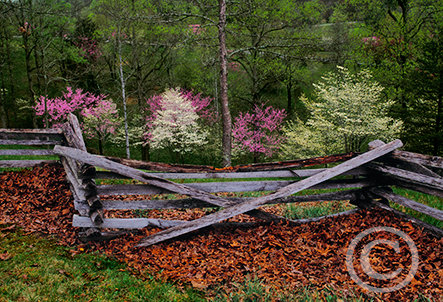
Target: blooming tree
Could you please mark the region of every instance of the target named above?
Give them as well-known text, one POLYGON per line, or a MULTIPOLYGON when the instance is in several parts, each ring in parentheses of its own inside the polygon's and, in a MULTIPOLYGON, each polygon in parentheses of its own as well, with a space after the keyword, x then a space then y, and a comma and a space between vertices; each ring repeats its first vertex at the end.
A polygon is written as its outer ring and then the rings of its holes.
POLYGON ((48 123, 51 123, 53 128, 60 127, 67 119, 70 113, 78 112, 83 118, 82 126, 85 136, 90 139, 97 138, 99 143, 99 152, 103 155, 103 145, 110 137, 115 134, 117 129, 122 123, 121 118, 119 118, 115 103, 110 100, 105 99, 107 95, 94 95, 88 92, 84 93, 81 88, 74 91, 71 87, 67 87, 67 92, 63 92, 62 97, 54 98, 49 98, 42 96, 38 100, 37 104, 34 108, 37 115, 44 115, 46 110, 48 117, 48 123))
POLYGON ((103 153, 103 147, 104 143, 108 140, 110 136, 115 134, 117 130, 122 123, 122 119, 118 115, 118 111, 115 104, 110 100, 100 100, 94 107, 85 108, 81 111, 81 115, 84 117, 82 126, 85 136, 90 139, 97 138, 99 143, 99 151, 102 156, 103 153))
POLYGON ((73 43, 80 51, 79 55, 85 59, 90 62, 95 62, 99 59, 102 54, 98 46, 98 43, 96 39, 91 38, 84 36, 79 36, 73 43))
POLYGON ((255 162, 259 160, 260 155, 264 155, 267 157, 271 157, 274 153, 279 152, 280 144, 285 141, 285 137, 281 135, 280 131, 282 127, 283 120, 287 115, 284 109, 277 109, 270 106, 265 108, 265 104, 261 104, 260 106, 256 105, 253 109, 252 113, 241 113, 235 120, 232 133, 234 152, 236 153, 244 151, 253 153, 255 162))
MULTIPOLYGON (((179 97, 191 103, 192 106, 200 121, 204 124, 212 124, 217 121, 219 117, 218 113, 211 108, 211 104, 213 99, 209 97, 202 97, 201 93, 195 94, 194 95, 192 91, 188 91, 178 88, 174 89, 169 89, 168 91, 176 93, 179 97)), ((144 138, 149 141, 152 133, 148 130, 152 128, 152 124, 157 118, 157 112, 161 111, 163 102, 164 94, 159 95, 155 95, 147 99, 147 106, 146 110, 150 113, 147 119, 147 127, 148 131, 146 133, 147 137, 144 138)))
POLYGON ((153 115, 148 117, 147 124, 147 131, 145 134, 146 143, 150 144, 151 148, 156 149, 166 149, 170 151, 177 160, 183 159, 183 155, 188 152, 192 151, 193 147, 205 144, 207 143, 207 135, 196 121, 199 119, 199 112, 203 116, 207 116, 205 109, 209 103, 205 105, 201 98, 193 98, 182 92, 178 89, 169 89, 160 96, 151 97, 148 101, 148 105, 153 115))
POLYGON ((218 113, 211 108, 211 104, 213 100, 211 97, 202 97, 202 93, 195 94, 191 91, 182 90, 177 88, 181 97, 191 102, 191 104, 195 109, 195 111, 199 117, 200 121, 205 124, 212 124, 219 119, 218 113))
POLYGON ((308 158, 328 154, 330 154, 329 150, 332 151, 338 147, 333 144, 334 140, 330 140, 328 136, 324 135, 318 131, 314 131, 309 127, 306 126, 304 122, 297 118, 294 120, 290 121, 283 127, 282 131, 287 139, 281 146, 281 152, 284 158, 285 159, 293 159, 308 158))
POLYGON ((372 74, 366 69, 353 76, 347 69, 339 66, 336 73, 329 72, 323 77, 323 81, 314 85, 317 96, 317 101, 309 101, 304 97, 306 105, 312 114, 305 124, 299 121, 288 124, 284 131, 289 137, 302 136, 307 139, 289 139, 282 148, 286 157, 292 157, 302 155, 300 151, 305 150, 305 156, 354 151, 362 151, 369 141, 374 139, 391 140, 398 135, 402 127, 402 122, 392 118, 387 115, 389 108, 393 105, 393 101, 387 100, 380 101, 383 88, 378 82, 372 80, 372 74), (306 146, 308 144, 313 147, 306 146))
POLYGON ((45 124, 51 124, 55 128, 60 127, 62 123, 66 121, 69 114, 93 106, 106 98, 106 96, 102 94, 98 95, 94 95, 88 92, 83 93, 83 89, 76 89, 74 92, 71 87, 67 87, 67 92, 63 92, 62 97, 53 98, 49 98, 46 96, 40 96, 35 107, 36 115, 48 115, 48 119, 45 118, 45 124))

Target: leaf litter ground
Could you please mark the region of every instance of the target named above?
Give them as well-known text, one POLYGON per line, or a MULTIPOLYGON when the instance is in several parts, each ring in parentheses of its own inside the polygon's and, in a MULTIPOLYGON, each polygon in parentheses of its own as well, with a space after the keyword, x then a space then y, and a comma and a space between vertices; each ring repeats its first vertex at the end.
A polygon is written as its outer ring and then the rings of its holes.
MULTIPOLYGON (((138 271, 147 271, 159 277, 183 284, 190 284, 199 289, 210 289, 222 285, 228 290, 233 284, 258 278, 266 286, 282 291, 293 290, 305 286, 318 289, 329 288, 344 293, 359 292, 384 301, 409 301, 422 297, 442 302, 443 284, 443 238, 436 238, 387 211, 379 209, 361 210, 354 214, 325 219, 321 221, 293 227, 285 224, 272 224, 256 222, 245 227, 222 225, 212 226, 178 239, 148 247, 133 248, 141 238, 161 230, 156 228, 146 228, 135 234, 129 234, 107 242, 82 244, 77 239, 78 229, 71 226, 72 216, 75 212, 71 194, 63 168, 59 165, 47 165, 30 170, 0 173, 0 223, 17 225, 30 233, 54 235, 58 237, 60 244, 73 246, 73 254, 97 250, 119 259, 138 271), (419 266, 415 277, 407 287, 391 293, 375 294, 363 290, 350 278, 345 262, 348 245, 361 232, 373 227, 393 227, 406 233, 412 238, 419 252, 419 266)), ((378 232, 365 237, 356 248, 354 260, 357 275, 365 282, 375 287, 384 288, 398 284, 408 274, 412 261, 412 256, 407 244, 391 233, 378 232), (382 274, 392 273, 400 267, 403 271, 393 280, 379 280, 367 277, 358 262, 362 248, 371 241, 380 239, 397 241, 401 244, 399 252, 386 245, 377 245, 370 253, 370 262, 373 269, 382 274)), ((198 218, 211 212, 197 209, 193 210, 160 211, 154 210, 148 212, 149 217, 189 220, 198 218)), ((116 211, 105 214, 109 217, 130 217, 132 211, 116 211)), ((244 214, 229 220, 233 222, 255 222, 244 214)), ((277 206, 261 208, 277 214, 281 209, 277 206)))

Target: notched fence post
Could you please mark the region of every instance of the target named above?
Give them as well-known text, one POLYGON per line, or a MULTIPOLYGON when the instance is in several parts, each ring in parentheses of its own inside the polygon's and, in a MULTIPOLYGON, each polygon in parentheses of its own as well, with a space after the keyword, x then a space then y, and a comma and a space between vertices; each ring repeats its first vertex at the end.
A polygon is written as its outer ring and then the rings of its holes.
MULTIPOLYGON (((104 219, 103 205, 97 193, 97 185, 92 177, 96 175, 96 169, 92 166, 70 158, 61 156, 65 170, 69 171, 68 178, 76 193, 75 198, 76 207, 81 204, 85 204, 89 206, 78 207, 78 209, 80 216, 89 216, 93 224, 98 227, 103 223, 104 219)), ((84 142, 80 125, 76 116, 71 113, 68 117, 68 121, 62 126, 63 132, 66 138, 69 147, 75 148, 86 152, 86 146, 84 142)), ((86 235, 96 237, 100 231, 96 228, 86 231, 86 235)))

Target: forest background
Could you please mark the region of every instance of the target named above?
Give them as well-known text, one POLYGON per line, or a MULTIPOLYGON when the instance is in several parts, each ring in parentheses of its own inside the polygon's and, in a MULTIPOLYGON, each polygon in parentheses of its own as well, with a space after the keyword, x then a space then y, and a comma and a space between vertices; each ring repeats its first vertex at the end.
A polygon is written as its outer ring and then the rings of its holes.
POLYGON ((442 122, 443 98, 443 4, 441 0, 332 0, 296 1, 284 0, 202 1, 52 0, 1 0, 0 59, 0 128, 29 128, 56 127, 71 111, 80 117, 89 150, 95 153, 146 160, 224 166, 239 163, 291 159, 352 151, 363 151, 369 140, 400 138, 409 151, 441 156, 443 152, 442 122))

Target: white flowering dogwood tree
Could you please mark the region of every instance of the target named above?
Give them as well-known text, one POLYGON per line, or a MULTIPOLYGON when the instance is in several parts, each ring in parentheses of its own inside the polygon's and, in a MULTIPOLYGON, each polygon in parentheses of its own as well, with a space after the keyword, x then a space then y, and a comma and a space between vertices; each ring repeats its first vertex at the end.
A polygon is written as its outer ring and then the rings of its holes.
POLYGON ((314 85, 316 96, 315 100, 309 100, 304 96, 304 100, 311 114, 305 124, 299 120, 290 123, 283 129, 288 139, 282 147, 283 154, 287 157, 296 157, 314 156, 351 151, 360 152, 366 147, 368 142, 374 139, 390 140, 398 136, 402 126, 402 122, 388 116, 388 110, 393 105, 393 101, 380 99, 383 88, 380 84, 372 79, 371 73, 367 70, 363 70, 356 74, 351 74, 348 69, 338 66, 337 72, 330 72, 325 75, 320 83, 314 85))
POLYGON ((202 129, 198 123, 199 116, 197 113, 198 107, 193 105, 192 100, 184 96, 177 87, 177 89, 168 89, 161 95, 161 99, 159 103, 159 107, 154 114, 155 117, 149 125, 149 133, 145 134, 152 149, 165 149, 170 151, 175 157, 178 163, 180 162, 184 154, 192 151, 194 147, 203 145, 207 143, 207 134, 202 129))

